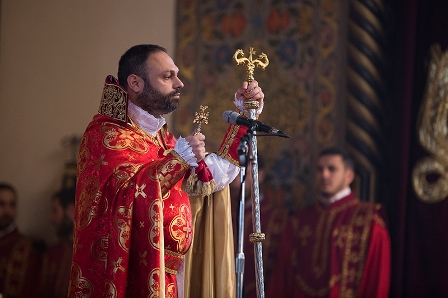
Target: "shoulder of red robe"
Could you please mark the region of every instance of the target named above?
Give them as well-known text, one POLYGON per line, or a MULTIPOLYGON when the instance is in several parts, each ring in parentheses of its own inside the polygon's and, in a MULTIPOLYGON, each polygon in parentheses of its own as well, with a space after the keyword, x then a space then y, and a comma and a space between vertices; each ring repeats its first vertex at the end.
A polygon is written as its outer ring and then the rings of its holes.
POLYGON ((105 115, 122 122, 127 123, 127 106, 128 94, 125 89, 121 86, 116 78, 112 75, 108 75, 105 80, 105 82, 98 112, 100 114, 105 115))

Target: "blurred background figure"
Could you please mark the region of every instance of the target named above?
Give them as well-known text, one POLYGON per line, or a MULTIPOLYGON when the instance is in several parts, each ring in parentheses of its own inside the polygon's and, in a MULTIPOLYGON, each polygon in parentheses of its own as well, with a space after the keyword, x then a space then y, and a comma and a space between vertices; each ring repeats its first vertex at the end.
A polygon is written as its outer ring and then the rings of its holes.
POLYGON ((20 233, 16 225, 17 207, 17 193, 15 189, 11 184, 5 183, 0 183, 0 297, 5 298, 28 297, 34 297, 39 287, 39 282, 42 254, 45 248, 43 242, 34 240, 20 233))
POLYGON ((42 270, 42 297, 49 298, 67 297, 72 255, 74 219, 74 213, 75 187, 64 189, 54 194, 51 200, 51 209, 50 222, 54 227, 58 238, 58 242, 47 249, 44 256, 42 270))
POLYGON ((358 200, 350 186, 354 178, 355 165, 351 156, 344 149, 333 147, 322 150, 319 154, 316 169, 316 181, 319 193, 315 204, 300 210, 293 215, 283 232, 277 261, 268 288, 266 297, 370 297, 385 298, 389 296, 391 255, 390 248, 390 239, 385 218, 384 210, 380 204, 358 200))
POLYGON ((62 179, 62 184, 59 191, 55 192, 51 198, 51 211, 49 220, 55 230, 58 242, 48 247, 44 255, 42 269, 42 283, 41 292, 42 298, 52 298, 67 297, 73 249, 73 240, 74 220, 76 185, 76 159, 80 138, 75 135, 66 137, 63 141, 64 145, 68 150, 68 160, 64 167, 64 173, 62 179))

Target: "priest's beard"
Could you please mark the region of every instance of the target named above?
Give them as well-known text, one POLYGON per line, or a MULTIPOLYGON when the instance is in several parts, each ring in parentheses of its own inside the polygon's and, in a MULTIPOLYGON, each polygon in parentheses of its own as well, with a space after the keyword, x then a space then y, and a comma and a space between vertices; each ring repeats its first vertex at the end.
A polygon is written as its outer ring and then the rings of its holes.
POLYGON ((155 116, 163 115, 164 114, 168 114, 174 111, 178 108, 180 99, 172 97, 177 93, 180 93, 180 88, 176 89, 176 90, 165 95, 160 92, 153 87, 147 79, 144 79, 145 85, 143 92, 136 99, 140 108, 155 116))
POLYGON ((73 233, 74 227, 74 223, 64 212, 64 215, 62 219, 60 224, 57 229, 57 236, 61 238, 71 237, 73 233))

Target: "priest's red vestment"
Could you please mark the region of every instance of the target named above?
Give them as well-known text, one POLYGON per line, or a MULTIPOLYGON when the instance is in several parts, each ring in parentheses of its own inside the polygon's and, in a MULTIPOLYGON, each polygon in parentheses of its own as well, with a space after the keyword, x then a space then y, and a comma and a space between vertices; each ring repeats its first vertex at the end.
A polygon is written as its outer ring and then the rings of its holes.
MULTIPOLYGON (((75 213, 75 227, 71 273, 68 297, 177 297, 176 274, 186 253, 190 247, 193 234, 192 217, 188 195, 181 189, 183 180, 200 182, 198 190, 208 188, 203 186, 213 179, 205 163, 201 163, 206 177, 191 173, 189 165, 173 150, 177 139, 164 127, 154 136, 147 134, 127 118, 127 95, 125 90, 119 86, 115 78, 109 76, 106 80, 99 112, 87 127, 81 143, 78 159, 78 174, 75 213)), ((238 146, 239 127, 230 127, 219 153, 224 158, 229 158, 229 149, 238 146)))
POLYGON ((380 205, 361 201, 352 194, 326 207, 320 203, 300 211, 294 216, 282 235, 282 239, 280 256, 270 281, 266 297, 388 297, 390 282, 390 239, 380 205))

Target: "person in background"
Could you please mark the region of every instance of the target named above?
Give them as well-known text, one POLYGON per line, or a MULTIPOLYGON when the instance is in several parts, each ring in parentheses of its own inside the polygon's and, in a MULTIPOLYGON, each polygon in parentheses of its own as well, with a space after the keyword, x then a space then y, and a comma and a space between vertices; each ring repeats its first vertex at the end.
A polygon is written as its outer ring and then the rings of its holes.
POLYGON ((317 203, 298 211, 291 219, 282 234, 281 249, 278 260, 268 287, 267 297, 388 297, 390 282, 390 239, 385 220, 384 211, 380 204, 362 201, 357 198, 350 187, 355 175, 355 164, 350 155, 343 149, 334 147, 323 150, 318 157, 316 172, 316 180, 319 192, 317 203))
POLYGON ((34 297, 39 289, 40 271, 42 259, 42 254, 45 248, 43 242, 35 240, 22 234, 19 230, 16 224, 17 208, 18 199, 16 190, 10 183, 0 183, 0 297, 7 298, 34 297))
POLYGON ((57 243, 48 247, 44 255, 42 269, 42 290, 41 288, 42 297, 51 298, 67 297, 73 247, 74 208, 75 200, 75 187, 70 188, 65 188, 57 192, 52 196, 51 203, 51 210, 50 221, 55 229, 58 239, 57 243))

